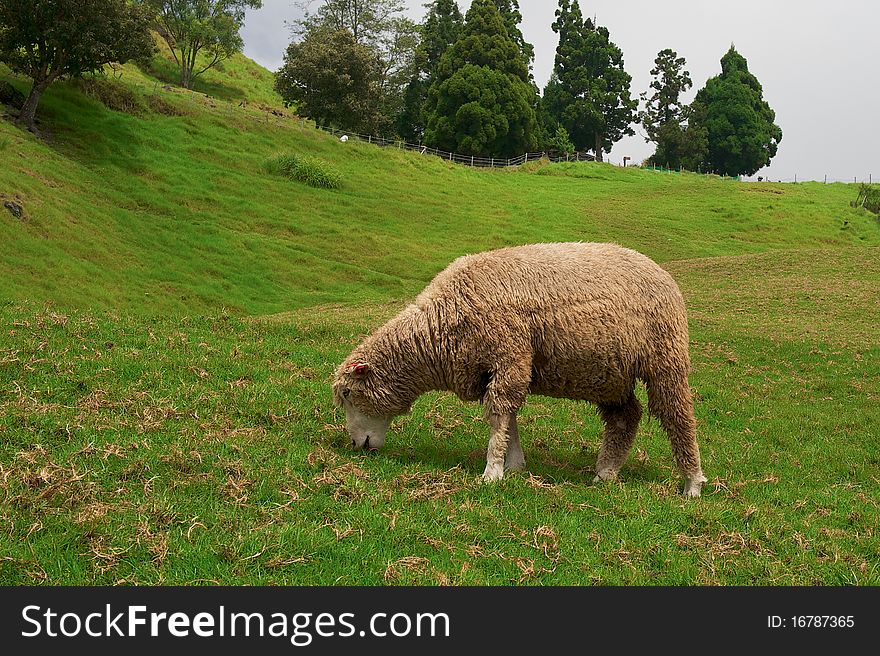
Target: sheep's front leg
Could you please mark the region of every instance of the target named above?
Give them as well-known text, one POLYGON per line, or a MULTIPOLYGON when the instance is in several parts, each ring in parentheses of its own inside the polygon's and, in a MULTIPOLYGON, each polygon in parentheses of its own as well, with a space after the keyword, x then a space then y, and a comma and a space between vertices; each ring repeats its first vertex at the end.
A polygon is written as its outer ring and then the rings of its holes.
MULTIPOLYGON (((487 462, 483 477, 483 481, 496 481, 503 478, 506 463, 508 469, 517 469, 525 465, 516 424, 516 416, 526 399, 531 378, 531 358, 524 358, 519 360, 503 363, 494 368, 484 396, 485 411, 490 425, 490 437, 487 453, 487 462)), ((521 352, 527 352, 524 346, 521 352)))
POLYGON ((515 414, 491 414, 489 418, 490 428, 490 438, 487 451, 487 463, 482 477, 483 481, 490 482, 502 479, 505 468, 505 461, 511 441, 512 435, 516 434, 516 446, 522 456, 515 421, 515 414))
POLYGON ((525 460, 520 441, 517 424, 516 415, 513 415, 510 423, 509 432, 510 437, 504 464, 505 471, 516 471, 524 469, 525 465, 525 460))

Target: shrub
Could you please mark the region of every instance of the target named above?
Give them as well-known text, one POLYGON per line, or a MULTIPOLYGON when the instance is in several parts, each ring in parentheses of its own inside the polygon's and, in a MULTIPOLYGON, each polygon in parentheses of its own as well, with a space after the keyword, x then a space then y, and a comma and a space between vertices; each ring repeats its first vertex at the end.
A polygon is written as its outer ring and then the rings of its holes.
POLYGON ((862 183, 859 188, 859 194, 857 200, 851 204, 854 207, 862 207, 876 214, 880 214, 880 188, 862 183))
POLYGON ((16 109, 21 109, 25 101, 25 96, 8 82, 4 80, 0 82, 0 104, 8 105, 16 109))
POLYGON ((168 116, 184 116, 188 114, 188 112, 182 108, 165 100, 162 96, 156 94, 152 94, 147 97, 147 102, 151 110, 156 113, 168 116))
POLYGON ((85 77, 78 80, 77 85, 84 93, 96 99, 109 109, 137 116, 144 114, 147 108, 145 103, 141 96, 126 86, 112 80, 100 77, 85 77))
POLYGON ((306 156, 291 154, 281 154, 269 160, 265 164, 266 170, 273 174, 282 175, 290 179, 299 181, 316 188, 335 189, 341 187, 342 179, 341 174, 325 161, 306 156))
POLYGON ((568 132, 563 126, 559 126, 556 131, 553 137, 549 140, 548 145, 551 150, 557 151, 563 154, 571 154, 575 152, 575 146, 571 141, 568 132))

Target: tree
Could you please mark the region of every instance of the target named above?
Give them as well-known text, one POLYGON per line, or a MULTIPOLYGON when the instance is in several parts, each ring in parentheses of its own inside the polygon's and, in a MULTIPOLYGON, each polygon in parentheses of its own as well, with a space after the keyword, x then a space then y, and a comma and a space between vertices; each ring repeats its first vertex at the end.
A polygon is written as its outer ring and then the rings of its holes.
POLYGON ((190 89, 195 77, 242 50, 243 42, 240 33, 247 8, 258 9, 262 7, 262 0, 140 0, 155 12, 160 35, 166 41, 181 71, 180 82, 182 87, 190 89), (200 69, 196 70, 198 56, 202 51, 208 56, 208 63, 200 69))
POLYGON ((549 140, 548 144, 552 150, 567 154, 571 154, 575 152, 574 144, 571 142, 568 134, 564 127, 558 126, 553 136, 549 140))
POLYGON ((414 142, 423 140, 426 123, 424 108, 433 74, 441 57, 446 51, 459 37, 464 23, 463 17, 455 0, 434 0, 428 7, 428 13, 420 29, 421 37, 420 43, 415 53, 413 71, 404 93, 404 103, 396 123, 397 132, 403 139, 414 142))
POLYGON ((683 69, 687 61, 671 49, 664 49, 659 52, 655 60, 655 67, 649 72, 654 78, 649 86, 655 93, 648 99, 648 92, 641 93, 641 98, 645 105, 645 109, 639 113, 639 118, 647 133, 648 139, 656 144, 658 128, 671 122, 683 123, 685 108, 680 99, 681 95, 693 86, 688 70, 683 69))
POLYGON ((753 174, 768 164, 775 155, 782 138, 782 130, 775 123, 775 113, 763 98, 763 90, 757 78, 749 72, 746 60, 732 46, 721 60, 722 73, 708 80, 704 88, 697 93, 695 103, 700 109, 699 113, 690 119, 692 124, 706 130, 708 142, 708 153, 705 164, 708 170, 732 176, 753 174))
POLYGON ((604 152, 610 152, 612 145, 624 136, 635 134, 630 125, 634 121, 638 104, 630 95, 631 76, 624 71, 622 51, 612 43, 608 29, 596 25, 589 19, 583 21, 577 0, 560 0, 552 30, 559 34, 554 71, 556 88, 552 89, 557 120, 567 131, 578 150, 592 148, 598 161, 602 161, 604 152))
POLYGON ((304 12, 304 17, 293 24, 294 33, 303 38, 317 28, 324 28, 335 31, 340 30, 349 30, 357 42, 363 44, 369 44, 377 48, 388 30, 391 22, 402 14, 406 3, 402 0, 323 0, 316 12, 312 13, 307 9, 314 3, 310 0, 296 3, 304 12))
MULTIPOLYGON (((708 151, 708 140, 706 128, 694 122, 684 125, 674 122, 670 122, 659 127, 657 133, 657 146, 655 152, 647 161, 653 165, 675 169, 681 168, 692 171, 702 170, 708 151)), ((689 108, 689 115, 696 115, 697 105, 693 105, 689 108)))
POLYGON ((381 71, 373 50, 364 44, 359 44, 349 31, 319 28, 312 31, 302 42, 290 44, 285 54, 283 67, 276 73, 275 87, 286 105, 296 104, 298 113, 314 120, 319 127, 333 126, 341 129, 366 132, 376 129, 379 119, 382 94, 380 84, 381 71))
POLYGON ((43 93, 56 80, 98 70, 106 64, 113 62, 123 63, 129 60, 148 56, 155 49, 149 30, 150 16, 124 0, 0 0, 0 59, 6 62, 10 68, 31 78, 33 82, 32 88, 19 113, 18 122, 33 130, 36 111, 43 93))
POLYGON ((527 63, 530 67, 534 59, 534 46, 526 41, 519 27, 522 21, 522 15, 520 11, 518 0, 493 0, 503 19, 509 35, 516 43, 525 57, 527 63))
POLYGON ((528 64, 518 45, 509 35, 503 19, 492 0, 474 0, 468 12, 461 36, 440 59, 434 79, 429 89, 425 110, 427 118, 426 141, 433 146, 465 154, 480 156, 509 157, 533 149, 537 144, 536 100, 534 88, 529 79, 528 64))
POLYGON ((379 84, 382 91, 381 109, 377 128, 384 131, 393 127, 396 119, 404 111, 407 85, 414 75, 416 50, 419 44, 418 26, 404 15, 405 3, 401 0, 323 0, 315 12, 309 12, 310 1, 297 3, 304 11, 304 18, 293 23, 293 30, 296 37, 302 39, 316 30, 348 30, 357 42, 370 48, 379 62, 380 76, 379 84))
POLYGON ((561 97, 559 81, 555 73, 551 73, 550 78, 539 101, 536 111, 538 126, 538 150, 555 150, 555 136, 561 126, 558 119, 561 114, 561 97))
POLYGON ((687 61, 670 48, 658 52, 651 74, 654 78, 649 87, 655 92, 648 98, 648 91, 640 95, 646 109, 639 113, 639 118, 646 131, 648 140, 656 144, 655 153, 648 159, 652 164, 674 168, 686 168, 694 170, 700 166, 705 158, 708 145, 705 128, 687 121, 693 112, 692 108, 681 103, 681 94, 692 87, 690 76, 684 67, 687 61))

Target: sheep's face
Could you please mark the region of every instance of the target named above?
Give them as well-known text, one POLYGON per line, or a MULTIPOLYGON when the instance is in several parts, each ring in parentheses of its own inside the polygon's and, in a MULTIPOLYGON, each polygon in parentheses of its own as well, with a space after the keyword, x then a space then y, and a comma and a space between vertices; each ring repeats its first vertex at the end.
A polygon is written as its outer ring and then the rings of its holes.
POLYGON ((386 433, 391 422, 392 418, 388 417, 373 417, 362 412, 352 402, 345 402, 343 406, 345 410, 347 428, 353 447, 357 449, 378 450, 384 445, 386 433))
POLYGON ((338 371, 333 384, 334 404, 343 407, 346 414, 346 427, 353 447, 357 449, 378 450, 384 445, 386 434, 393 418, 377 413, 368 393, 369 389, 364 380, 369 371, 369 365, 361 363, 354 365, 345 365, 338 371))

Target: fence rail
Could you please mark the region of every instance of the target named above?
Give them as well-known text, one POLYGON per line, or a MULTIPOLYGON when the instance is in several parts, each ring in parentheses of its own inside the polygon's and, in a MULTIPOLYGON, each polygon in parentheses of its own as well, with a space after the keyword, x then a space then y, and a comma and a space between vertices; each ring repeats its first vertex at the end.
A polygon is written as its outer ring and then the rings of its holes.
POLYGON ((414 144, 399 140, 391 140, 380 137, 339 130, 331 127, 325 128, 317 128, 335 136, 351 138, 382 147, 393 147, 439 157, 445 160, 459 164, 482 168, 503 168, 519 166, 528 162, 546 158, 554 162, 579 161, 595 161, 594 155, 586 152, 578 152, 566 154, 551 151, 529 152, 513 158, 507 158, 481 157, 459 154, 428 147, 423 144, 414 144))
MULTIPOLYGON (((552 162, 580 162, 595 161, 595 156, 588 152, 576 152, 568 154, 551 151, 541 151, 531 152, 512 158, 491 158, 463 155, 428 147, 423 144, 417 144, 341 130, 330 127, 324 128, 315 125, 317 129, 339 137, 343 136, 382 147, 392 147, 436 156, 448 161, 464 165, 481 168, 503 168, 514 167, 544 158, 552 162)), ((632 167, 672 174, 690 173, 698 175, 714 175, 736 181, 745 180, 744 176, 729 176, 699 171, 693 172, 652 165, 643 165, 633 164, 632 167)), ((814 181, 823 182, 821 179, 804 179, 795 175, 793 178, 778 178, 772 179, 768 176, 761 176, 757 181, 792 183, 814 181)), ((839 182, 863 183, 873 184, 873 175, 869 175, 860 180, 856 176, 851 179, 834 179, 824 176, 824 183, 839 182)))

